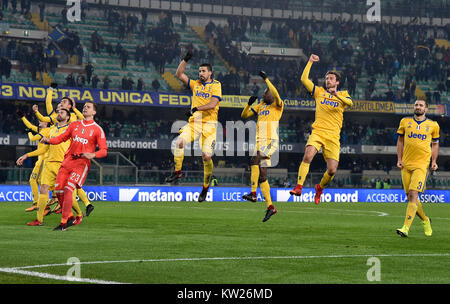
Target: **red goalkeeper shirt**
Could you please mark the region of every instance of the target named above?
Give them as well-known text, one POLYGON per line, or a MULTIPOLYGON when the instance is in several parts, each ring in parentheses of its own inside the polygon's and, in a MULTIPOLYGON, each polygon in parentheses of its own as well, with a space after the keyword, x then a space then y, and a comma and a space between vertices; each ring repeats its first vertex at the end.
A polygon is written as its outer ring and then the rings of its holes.
MULTIPOLYGON (((58 144, 71 138, 71 143, 65 155, 64 160, 65 161, 76 159, 83 153, 95 153, 95 158, 104 158, 107 154, 107 147, 106 138, 103 129, 93 120, 86 121, 86 120, 72 122, 64 133, 58 136, 50 139, 49 144, 58 144), (97 146, 98 144, 99 150, 95 151, 97 146)), ((84 158, 90 165, 90 160, 84 158)))

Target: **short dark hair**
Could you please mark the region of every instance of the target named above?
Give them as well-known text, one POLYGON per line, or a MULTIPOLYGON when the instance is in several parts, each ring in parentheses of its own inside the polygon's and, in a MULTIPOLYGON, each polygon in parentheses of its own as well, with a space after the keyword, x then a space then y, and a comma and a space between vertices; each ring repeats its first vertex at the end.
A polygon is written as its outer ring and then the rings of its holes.
POLYGON ((212 71, 212 67, 211 64, 207 63, 203 63, 199 66, 202 67, 207 67, 208 71, 212 71))
POLYGON ((97 105, 92 101, 86 101, 85 104, 87 103, 91 103, 93 106, 95 111, 97 111, 97 105))
POLYGON ((73 109, 74 106, 74 102, 73 99, 67 96, 63 96, 65 97, 61 98, 61 101, 65 99, 69 100, 73 109))
POLYGON ((418 99, 415 101, 419 101, 419 100, 424 102, 426 108, 428 108, 428 104, 426 100, 424 99, 418 99))
POLYGON ((331 71, 327 71, 325 75, 325 77, 330 74, 331 74, 335 75, 336 79, 336 81, 340 82, 341 75, 336 71, 330 70, 331 71))

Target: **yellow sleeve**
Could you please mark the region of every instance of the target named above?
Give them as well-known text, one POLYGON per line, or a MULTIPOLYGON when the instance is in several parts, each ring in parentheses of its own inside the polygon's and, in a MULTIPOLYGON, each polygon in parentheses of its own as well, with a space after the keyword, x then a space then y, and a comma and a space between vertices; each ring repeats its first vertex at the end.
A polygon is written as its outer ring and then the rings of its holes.
POLYGON ((24 116, 21 118, 26 127, 30 129, 35 132, 38 132, 38 127, 30 123, 26 117, 24 116))
POLYGON ((265 81, 268 86, 268 87, 274 98, 276 103, 279 107, 281 107, 283 103, 276 88, 273 85, 267 77, 265 80, 265 81))
POLYGON ((304 70, 301 76, 301 80, 303 84, 310 93, 315 97, 315 86, 313 82, 309 79, 309 75, 312 64, 313 63, 308 61, 307 65, 306 65, 304 70))
POLYGON ((243 110, 241 114, 241 118, 245 119, 252 116, 253 114, 254 116, 254 112, 251 110, 253 110, 250 105, 247 104, 243 110))
POLYGON ((435 127, 433 128, 432 137, 432 141, 434 142, 438 142, 440 137, 440 128, 437 122, 435 122, 435 127))
POLYGON ((347 91, 341 91, 343 92, 339 94, 339 91, 337 95, 336 93, 337 98, 343 102, 346 106, 351 107, 353 106, 353 103, 351 98, 347 91))
POLYGON ((44 154, 48 151, 49 147, 49 145, 42 145, 42 146, 35 150, 31 152, 27 153, 28 158, 29 157, 38 156, 44 154))
POLYGON ((39 134, 33 135, 32 132, 28 132, 28 137, 30 141, 31 142, 32 142, 42 139, 42 136, 39 134))
POLYGON ((212 85, 211 92, 212 97, 216 97, 220 102, 222 99, 222 95, 221 84, 220 82, 216 82, 212 85))
MULTIPOLYGON (((69 124, 78 120, 78 116, 74 113, 71 113, 69 121, 69 124)), ((84 120, 84 115, 83 118, 84 120)))
POLYGON ((49 123, 53 123, 52 120, 53 119, 49 116, 44 116, 38 111, 36 111, 35 114, 39 121, 47 122, 49 123))
POLYGON ((84 115, 75 107, 74 106, 73 111, 76 115, 79 120, 84 120, 84 115))
POLYGON ((188 87, 193 91, 194 88, 197 83, 197 81, 191 80, 189 77, 188 79, 188 87))
POLYGON ((397 131, 397 134, 401 136, 403 136, 405 132, 404 123, 405 120, 403 118, 400 122, 399 127, 397 131))
POLYGON ((54 110, 53 107, 52 103, 53 99, 53 93, 54 89, 50 87, 48 89, 47 87, 46 103, 46 107, 47 113, 48 115, 52 115, 54 110))

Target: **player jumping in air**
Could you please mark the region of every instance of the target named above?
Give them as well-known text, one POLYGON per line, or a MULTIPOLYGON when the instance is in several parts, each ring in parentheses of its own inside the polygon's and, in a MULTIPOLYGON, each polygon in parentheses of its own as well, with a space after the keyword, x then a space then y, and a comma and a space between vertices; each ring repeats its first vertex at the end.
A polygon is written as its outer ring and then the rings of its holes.
POLYGON ((251 107, 258 97, 251 96, 247 105, 240 116, 245 119, 254 115, 258 117, 257 121, 256 144, 255 153, 252 157, 250 162, 251 168, 251 193, 243 196, 244 199, 254 202, 257 200, 256 191, 259 182, 260 187, 267 204, 266 216, 263 218, 263 222, 267 221, 273 215, 278 211, 274 207, 271 199, 269 183, 267 179, 267 167, 271 167, 271 156, 277 150, 279 141, 277 131, 284 107, 284 104, 279 95, 277 90, 272 84, 264 71, 260 71, 260 75, 264 80, 268 86, 263 95, 263 99, 258 105, 253 108, 251 107))
POLYGON ((174 156, 175 168, 173 173, 166 178, 166 182, 171 183, 182 177, 182 165, 184 157, 184 149, 185 145, 198 139, 202 150, 202 156, 204 167, 204 179, 203 188, 199 196, 198 201, 200 202, 205 201, 209 187, 214 166, 212 160, 216 139, 216 129, 218 117, 219 103, 222 99, 222 93, 221 84, 219 81, 212 79, 212 68, 210 64, 206 63, 200 65, 198 75, 198 80, 192 80, 185 74, 185 70, 187 63, 192 57, 192 53, 188 52, 180 63, 176 72, 176 76, 186 85, 191 89, 193 93, 191 109, 187 114, 190 122, 180 129, 180 134, 177 139, 174 150, 174 156))
POLYGON ((56 178, 55 189, 60 203, 62 203, 62 218, 60 224, 53 230, 64 230, 73 225, 75 220, 71 211, 73 202, 72 198, 73 192, 77 189, 81 188, 86 179, 93 158, 104 158, 107 154, 107 147, 105 135, 102 128, 93 120, 96 113, 96 105, 89 101, 84 104, 83 111, 84 120, 71 123, 65 132, 57 137, 53 138, 43 138, 42 141, 54 146, 71 139, 70 145, 66 153, 60 169, 56 178), (99 150, 95 151, 98 144, 99 150))
POLYGON ((432 236, 431 219, 425 215, 422 205, 418 197, 418 193, 424 191, 428 168, 431 160, 431 165, 430 169, 434 171, 438 169, 437 160, 439 149, 439 125, 425 116, 428 109, 427 101, 421 100, 417 100, 414 105, 414 117, 406 117, 401 120, 397 133, 398 133, 397 149, 398 159, 397 165, 401 170, 403 186, 408 198, 408 203, 403 227, 395 231, 402 237, 407 237, 412 223, 416 214, 419 216, 422 222, 426 236, 432 236))
POLYGON ((315 120, 312 126, 312 131, 306 144, 304 156, 298 171, 298 183, 294 189, 289 192, 292 195, 300 196, 304 182, 309 171, 310 163, 322 147, 322 152, 327 165, 327 169, 322 178, 319 184, 315 185, 315 194, 314 201, 318 205, 323 190, 332 180, 337 170, 339 160, 340 148, 340 134, 343 121, 343 113, 346 108, 353 105, 351 98, 347 91, 342 91, 338 90, 340 75, 336 72, 332 71, 328 71, 325 76, 326 89, 315 85, 308 77, 312 64, 319 61, 319 56, 312 54, 301 76, 301 81, 316 101, 315 120))

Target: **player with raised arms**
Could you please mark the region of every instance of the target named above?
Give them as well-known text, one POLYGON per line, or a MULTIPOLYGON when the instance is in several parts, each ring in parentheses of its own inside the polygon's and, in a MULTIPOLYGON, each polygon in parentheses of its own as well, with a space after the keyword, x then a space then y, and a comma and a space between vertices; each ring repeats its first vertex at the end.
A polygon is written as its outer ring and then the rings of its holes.
POLYGON ((312 54, 301 76, 301 81, 306 88, 312 95, 316 102, 315 115, 315 120, 312 126, 312 131, 306 144, 304 155, 298 171, 298 182, 296 186, 290 193, 292 195, 300 196, 311 163, 316 154, 322 149, 323 156, 327 164, 327 168, 319 184, 315 184, 315 194, 314 201, 318 205, 323 190, 333 179, 337 170, 339 160, 340 148, 340 136, 343 120, 343 113, 345 109, 352 106, 353 102, 347 91, 342 91, 338 90, 340 78, 340 74, 334 71, 328 71, 325 75, 325 82, 326 88, 315 85, 309 78, 309 74, 312 64, 320 60, 319 56, 312 54))
POLYGON ((199 66, 197 80, 192 80, 185 74, 185 70, 187 63, 192 57, 192 53, 188 52, 183 59, 177 68, 176 75, 184 84, 190 88, 193 93, 191 108, 186 114, 189 118, 188 123, 180 129, 180 134, 176 140, 174 151, 174 159, 175 165, 174 172, 166 178, 166 182, 171 183, 182 177, 182 165, 184 157, 184 149, 185 145, 198 139, 202 152, 202 156, 204 167, 204 178, 203 187, 198 199, 199 202, 205 201, 207 195, 214 166, 212 159, 214 151, 216 139, 216 128, 218 119, 219 103, 222 99, 222 91, 220 82, 212 78, 212 68, 210 64, 204 63, 199 66))

